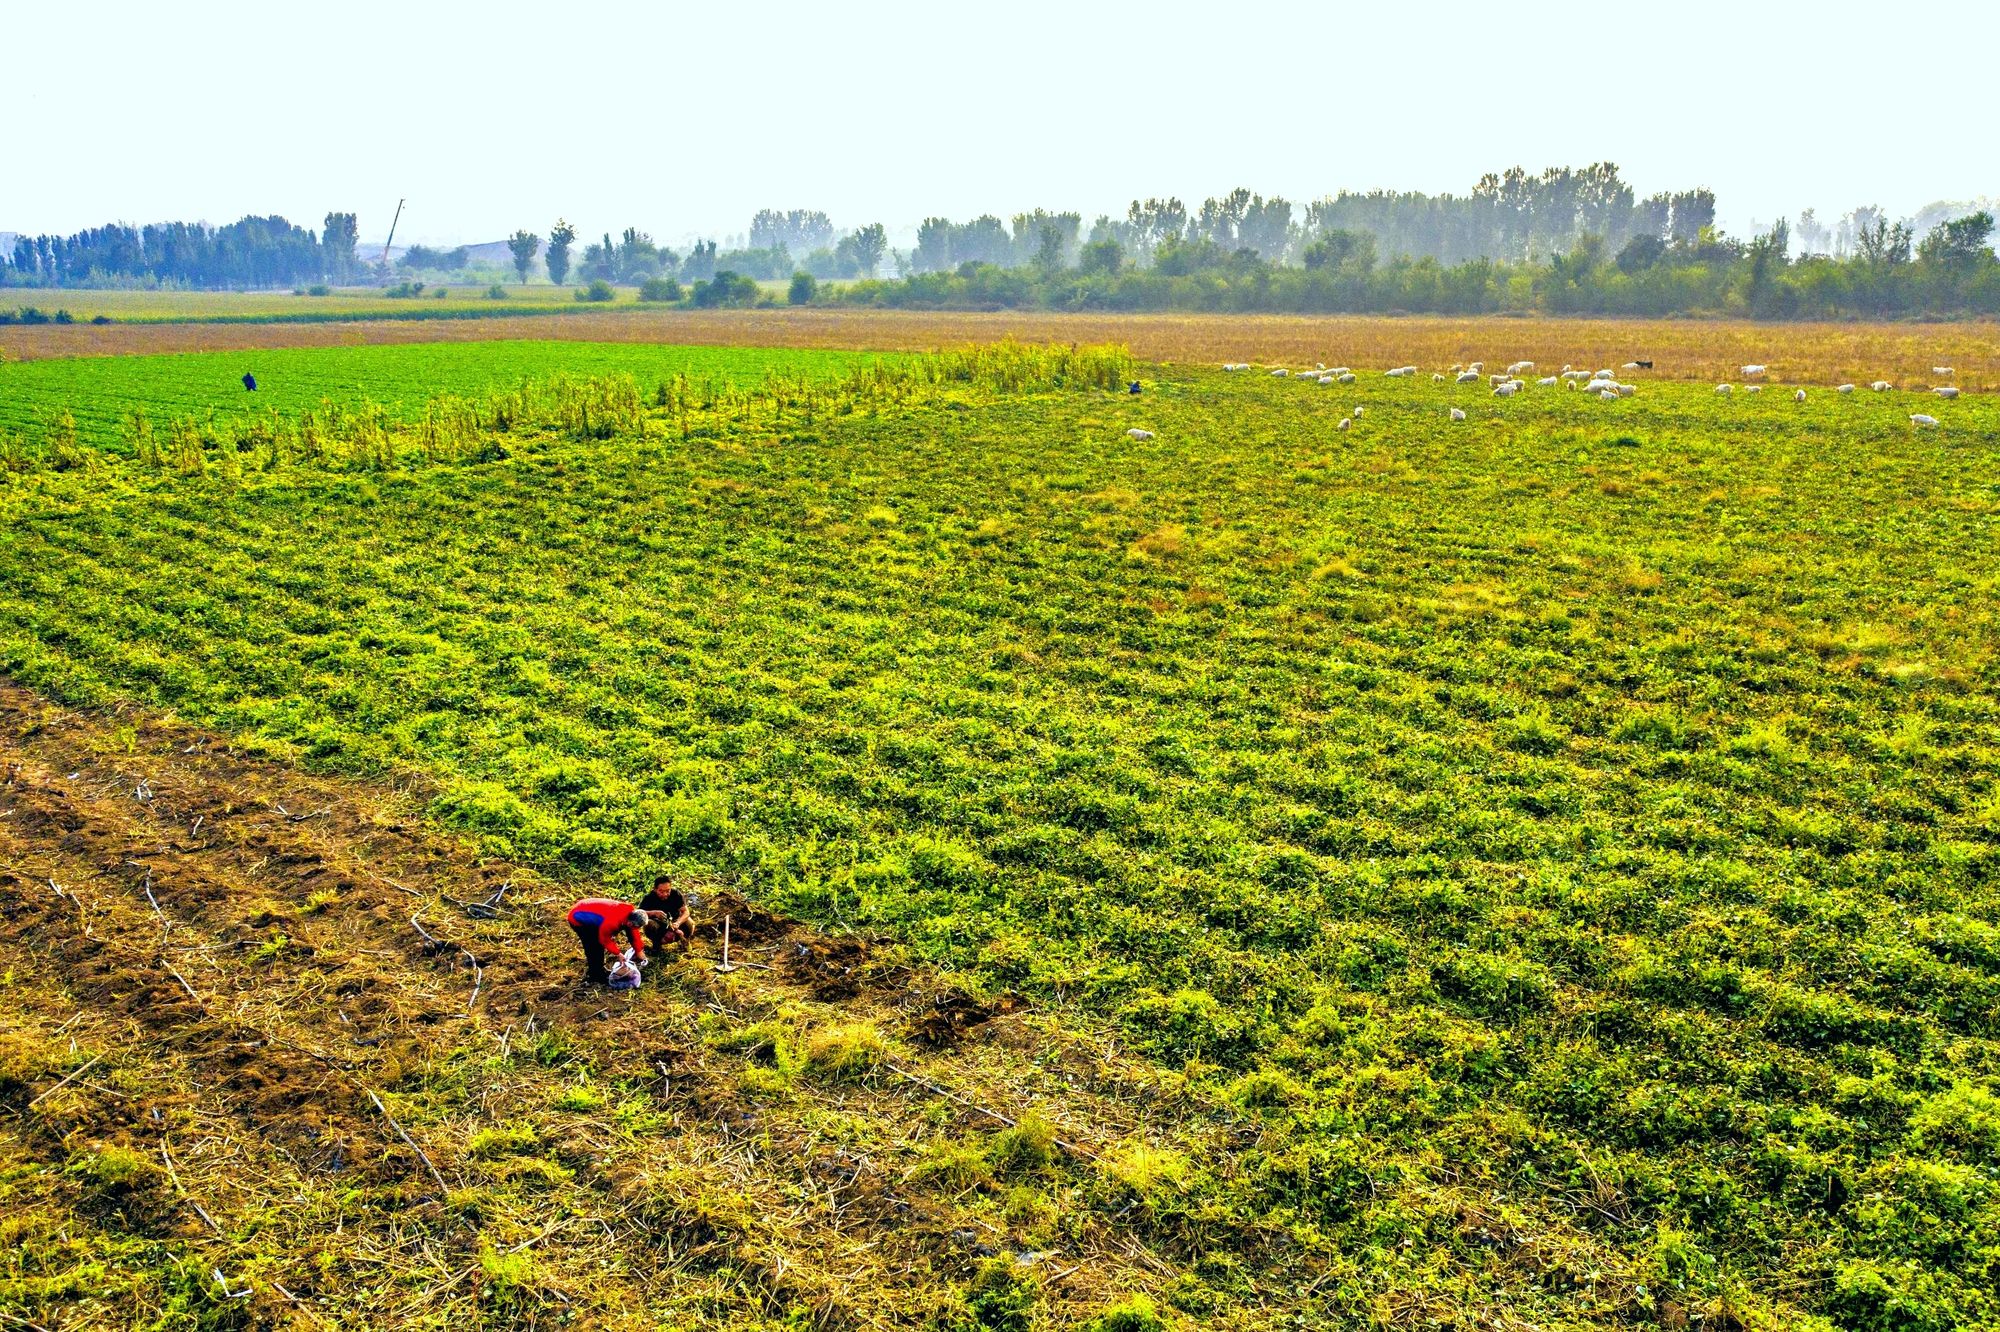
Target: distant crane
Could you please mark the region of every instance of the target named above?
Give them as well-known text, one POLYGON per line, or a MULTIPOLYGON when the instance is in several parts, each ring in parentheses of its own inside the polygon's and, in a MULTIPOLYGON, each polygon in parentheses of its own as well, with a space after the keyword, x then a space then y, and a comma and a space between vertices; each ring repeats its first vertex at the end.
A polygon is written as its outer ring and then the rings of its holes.
POLYGON ((406 200, 400 198, 398 203, 381 257, 378 263, 380 267, 387 269, 390 248, 393 241, 393 235, 400 218, 400 214, 406 200))

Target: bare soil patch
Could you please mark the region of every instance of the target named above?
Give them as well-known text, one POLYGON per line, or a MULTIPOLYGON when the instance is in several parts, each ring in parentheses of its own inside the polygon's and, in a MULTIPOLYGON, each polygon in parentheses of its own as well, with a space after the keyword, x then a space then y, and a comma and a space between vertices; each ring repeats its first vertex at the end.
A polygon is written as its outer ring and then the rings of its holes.
MULTIPOLYGON (((1075 1199, 1097 1190, 1094 1160, 1113 1138, 1135 1132, 1153 1074, 1103 1040, 911 967, 880 941, 823 935, 724 891, 707 895, 692 952, 661 960, 636 996, 586 988, 561 911, 583 890, 480 855, 424 827, 399 789, 317 777, 233 748, 226 739, 131 707, 79 714, 0 680, 0 961, 12 1010, 0 1053, 0 1207, 42 1285, 16 1288, 0 1306, 45 1327, 162 1307, 185 1277, 203 1302, 254 1325, 331 1321, 386 1328, 483 1317, 520 1325, 559 1315, 613 1328, 797 1314, 825 1327, 914 1322, 948 1304, 982 1256, 1058 1242, 996 1221, 985 1187, 941 1186, 912 1171, 931 1142, 993 1132, 999 1116, 1045 1115, 1076 1148, 1033 1185, 1075 1199), (811 1054, 827 1030, 882 1042, 881 1053, 852 1074, 788 1073, 759 1032, 811 1054), (496 1283, 480 1254, 529 1253, 523 1273, 496 1283), (716 974, 721 913, 730 915, 733 974, 716 974), (108 1284, 67 1277, 105 1260, 126 1263, 108 1284)), ((1069 1230, 1045 1298, 1078 1312, 1160 1281, 1173 1265, 1127 1225, 1097 1217, 1069 1230)))

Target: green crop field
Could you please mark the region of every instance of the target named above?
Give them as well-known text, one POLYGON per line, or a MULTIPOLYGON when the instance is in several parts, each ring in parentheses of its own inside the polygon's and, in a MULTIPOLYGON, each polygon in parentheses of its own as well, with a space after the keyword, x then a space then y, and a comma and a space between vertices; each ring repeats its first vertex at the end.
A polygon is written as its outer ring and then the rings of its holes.
POLYGON ((180 415, 217 419, 215 428, 228 431, 273 411, 290 415, 329 402, 349 407, 371 401, 397 420, 443 394, 472 398, 531 379, 560 374, 627 374, 648 384, 678 374, 742 386, 761 382, 769 372, 837 377, 880 358, 855 353, 520 341, 484 343, 254 350, 145 357, 97 357, 0 365, 0 432, 39 437, 64 412, 74 420, 79 438, 94 447, 115 449, 133 412, 144 412, 161 422, 180 415), (248 372, 259 386, 249 393, 240 381, 248 372))
MULTIPOLYGON (((344 320, 361 317, 467 317, 469 312, 570 312, 585 306, 575 299, 576 288, 507 283, 504 301, 489 297, 486 285, 428 286, 414 297, 388 297, 382 287, 342 287, 319 297, 284 291, 204 291, 89 289, 21 290, 0 298, 0 315, 29 306, 51 316, 59 309, 67 310, 75 320, 86 321, 100 316, 120 323, 344 320)), ((636 288, 618 288, 614 304, 636 304, 636 288)))
MULTIPOLYGON (((489 343, 0 366, 0 425, 30 436, 53 410, 73 411, 81 438, 62 458, 18 446, 0 482, 0 674, 70 702, 140 701, 326 773, 421 774, 434 823, 548 873, 627 886, 662 862, 724 878, 769 910, 899 943, 910 962, 1025 1001, 1138 1057, 1160 1080, 1121 1111, 1139 1148, 1047 1187, 1059 1212, 1170 1256, 1144 1275, 1160 1306, 1101 1326, 1746 1327, 1867 1331, 2000 1326, 2000 406, 1985 397, 1717 395, 1704 385, 1653 384, 1618 402, 1535 388, 1514 399, 1371 373, 1349 388, 1157 366, 1126 396, 1118 362, 1008 350, 949 362, 743 351, 489 343), (176 452, 131 447, 117 422, 233 407, 244 368, 284 414, 354 391, 404 410, 441 391, 471 403, 429 436, 201 432, 176 452), (632 377, 491 397, 551 371, 632 377)), ((1009 1252, 1053 1245, 1020 1237, 1021 1198, 932 1154, 907 1163, 1009 1252)), ((982 1275, 949 1327, 1028 1328, 1039 1286, 982 1275)))
MULTIPOLYGON (((648 307, 635 286, 615 286, 610 301, 579 301, 580 287, 507 282, 497 298, 486 284, 432 284, 410 297, 390 297, 381 286, 335 288, 320 296, 283 291, 209 291, 90 289, 21 289, 0 297, 0 320, 30 308, 51 319, 59 309, 80 323, 100 319, 122 324, 194 324, 343 322, 363 319, 458 320, 529 314, 568 314, 648 307)), ((757 284, 766 295, 783 300, 790 282, 768 279, 757 284)), ((831 291, 841 283, 823 284, 831 291)))

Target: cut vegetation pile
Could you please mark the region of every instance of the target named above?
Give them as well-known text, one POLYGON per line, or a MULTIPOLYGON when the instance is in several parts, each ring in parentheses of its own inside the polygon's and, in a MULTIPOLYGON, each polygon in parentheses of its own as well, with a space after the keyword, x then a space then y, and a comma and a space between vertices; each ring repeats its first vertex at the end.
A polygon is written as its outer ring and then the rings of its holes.
POLYGON ((141 766, 212 761, 133 712, 91 720, 88 765, 63 726, 29 737, 4 819, 11 994, 30 1019, 12 1043, 6 1213, 30 1216, 4 1307, 51 1326, 117 1265, 149 1308, 220 1297, 212 1270, 279 1317, 291 1295, 370 1325, 582 1306, 625 1264, 681 1272, 646 1288, 652 1318, 1008 1329, 1081 1321, 1145 1295, 1107 1324, 1947 1329, 1993 1326, 2000 1209, 1999 408, 1968 395, 1913 432, 1903 394, 1742 395, 1650 382, 1626 400, 1370 378, 1351 386, 1146 368, 1136 397, 1119 351, 1011 348, 814 376, 773 365, 711 393, 680 372, 551 380, 461 401, 464 438, 426 437, 431 404, 365 447, 315 416, 225 422, 177 456, 126 438, 25 439, 0 497, 0 672, 78 706, 137 700, 232 738, 231 770, 193 781, 141 766), (636 887, 663 863, 729 884, 755 969, 727 979, 677 963, 626 1010, 569 995, 568 896, 636 887), (391 828, 340 811, 368 802, 280 764, 400 786, 391 828), (225 889, 158 890, 194 866, 233 866, 225 889), (329 881, 298 879, 293 846, 319 837, 329 881), (511 880, 498 917, 465 911, 511 880))

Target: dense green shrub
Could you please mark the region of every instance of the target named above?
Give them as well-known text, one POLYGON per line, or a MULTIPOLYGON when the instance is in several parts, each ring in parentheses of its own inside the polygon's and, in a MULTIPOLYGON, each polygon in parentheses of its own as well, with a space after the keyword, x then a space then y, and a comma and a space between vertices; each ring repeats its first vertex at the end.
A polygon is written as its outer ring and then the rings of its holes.
POLYGON ((743 307, 755 304, 761 292, 756 281, 746 276, 724 270, 716 273, 712 280, 694 282, 691 297, 692 304, 699 308, 743 307))

